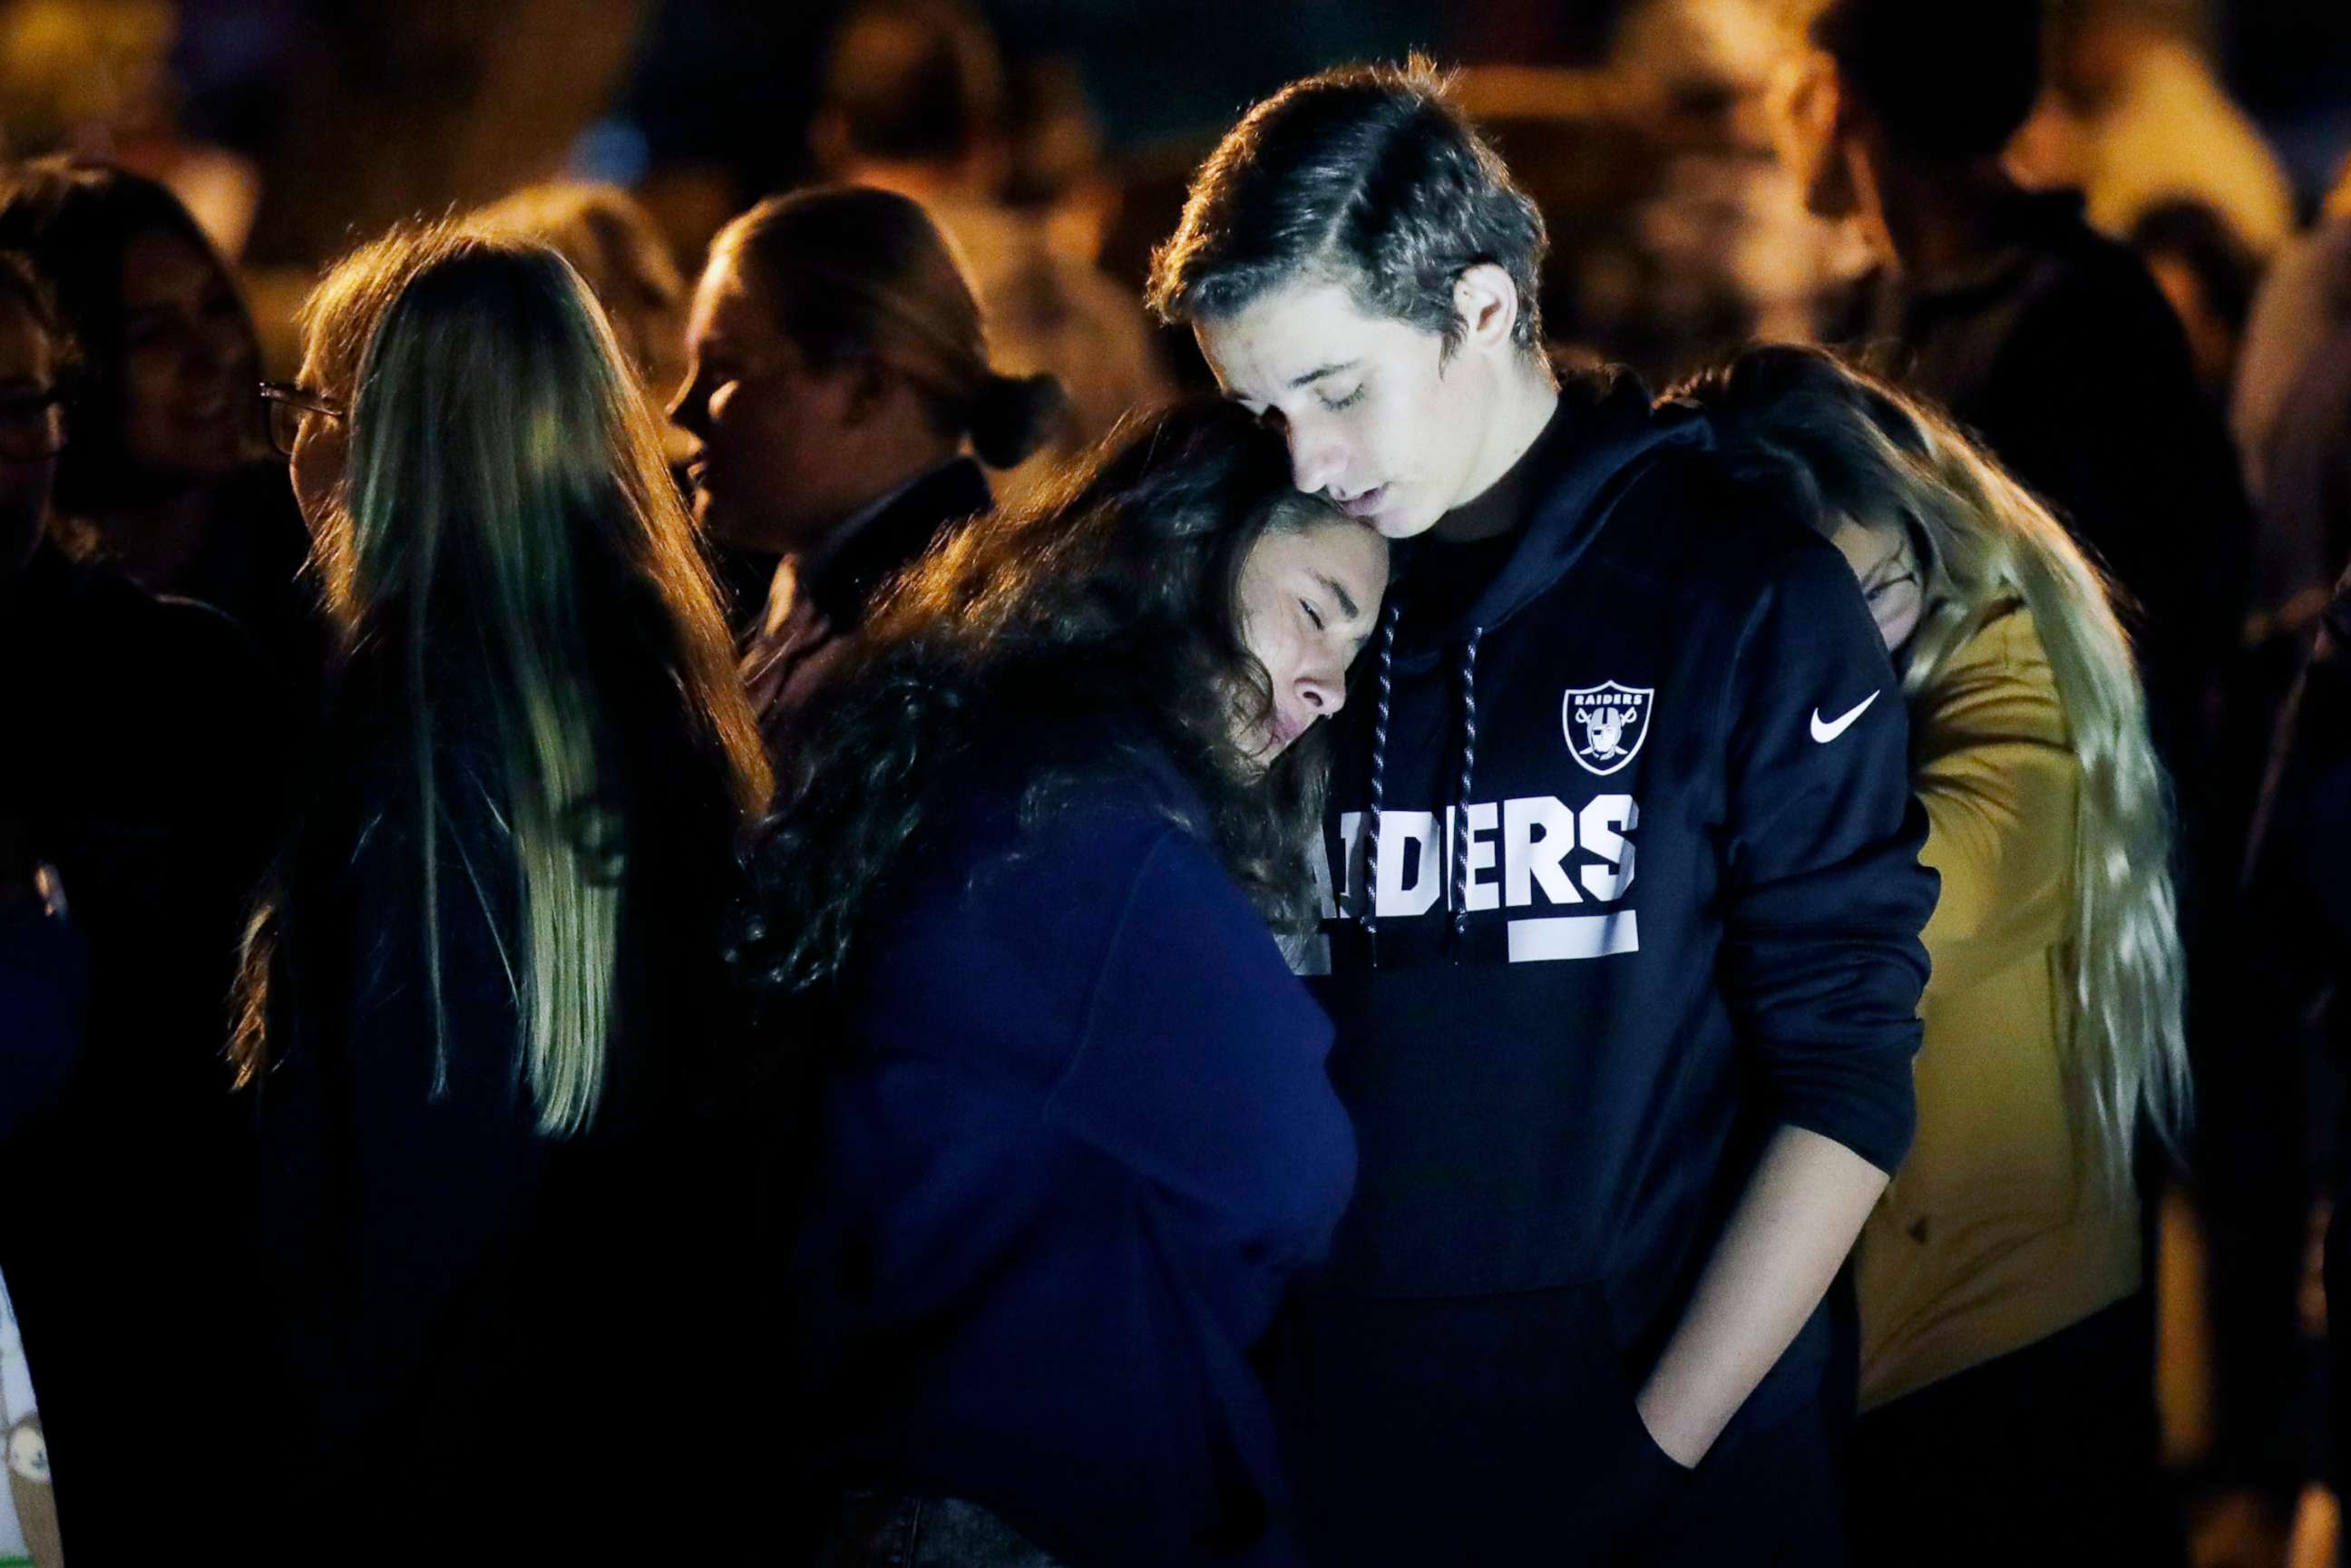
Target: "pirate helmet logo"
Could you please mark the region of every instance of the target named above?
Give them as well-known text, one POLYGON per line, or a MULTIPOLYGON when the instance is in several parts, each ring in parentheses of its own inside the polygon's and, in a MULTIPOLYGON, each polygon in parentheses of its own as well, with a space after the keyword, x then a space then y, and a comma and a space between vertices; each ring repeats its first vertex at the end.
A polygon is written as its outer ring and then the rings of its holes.
POLYGON ((1582 766, 1596 775, 1610 775, 1627 765, 1646 743, 1655 688, 1635 688, 1611 680, 1595 686, 1566 689, 1562 703, 1562 724, 1569 749, 1582 766))

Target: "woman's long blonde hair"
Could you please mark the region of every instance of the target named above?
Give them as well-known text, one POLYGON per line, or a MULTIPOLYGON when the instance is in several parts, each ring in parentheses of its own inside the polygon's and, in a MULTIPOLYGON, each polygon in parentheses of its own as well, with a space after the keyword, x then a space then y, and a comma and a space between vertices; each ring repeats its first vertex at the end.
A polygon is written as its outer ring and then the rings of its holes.
POLYGON ((1792 486, 1807 516, 1826 532, 1844 518, 1904 527, 1918 557, 1924 613, 1903 654, 1903 690, 1915 709, 1937 689, 1955 653, 1990 622, 2021 606, 2031 613, 2049 660, 2079 777, 2067 979, 2074 1022, 2072 1054, 2062 1063, 2082 1155, 2114 1182, 2126 1186, 2141 1116, 2176 1150, 2191 1108, 2183 1027, 2184 969, 2172 873, 2173 830, 2168 784, 2149 737, 2144 695, 2111 583, 2049 510, 1941 413, 1816 350, 1779 346, 1753 349, 1677 393, 1711 412, 1734 462, 1792 486))
MULTIPOLYGON (((328 517, 315 520, 318 557, 345 668, 378 667, 364 689, 389 694, 421 851, 424 956, 434 1029, 436 1092, 444 1084, 448 1051, 440 917, 444 882, 461 876, 487 907, 484 869, 448 852, 442 824, 450 790, 479 787, 512 854, 517 950, 503 953, 519 1017, 518 1057, 545 1134, 558 1137, 587 1126, 600 1103, 613 1028, 622 882, 640 824, 632 821, 628 721, 666 706, 678 736, 709 761, 716 793, 747 817, 765 804, 769 779, 752 716, 737 679, 716 592, 661 451, 659 425, 591 293, 562 258, 548 247, 444 225, 404 228, 360 249, 331 270, 303 311, 313 375, 347 397, 345 475, 328 517), (482 778, 448 776, 452 742, 482 758, 482 778)), ((267 909, 249 938, 237 1062, 249 1079, 266 1062, 267 909)))

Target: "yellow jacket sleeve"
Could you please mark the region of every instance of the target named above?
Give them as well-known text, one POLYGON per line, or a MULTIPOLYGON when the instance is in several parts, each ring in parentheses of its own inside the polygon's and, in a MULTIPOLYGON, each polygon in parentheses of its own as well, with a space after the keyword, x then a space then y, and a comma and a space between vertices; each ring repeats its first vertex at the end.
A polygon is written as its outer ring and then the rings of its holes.
POLYGON ((1934 965, 1928 991, 1949 996, 2002 970, 2026 955, 2061 944, 2066 926, 2074 873, 2072 859, 2080 777, 2049 664, 2029 612, 2020 607, 1991 622, 1956 653, 1930 707, 1914 716, 1915 786, 1931 824, 1921 859, 1942 875, 1940 902, 1922 937, 1934 965))

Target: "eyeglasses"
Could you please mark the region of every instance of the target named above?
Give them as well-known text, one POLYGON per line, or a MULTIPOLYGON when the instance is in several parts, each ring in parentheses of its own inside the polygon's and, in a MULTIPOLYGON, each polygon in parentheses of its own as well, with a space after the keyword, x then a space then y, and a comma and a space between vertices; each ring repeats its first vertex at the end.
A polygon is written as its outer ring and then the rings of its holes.
POLYGON ((345 409, 335 400, 291 382, 268 382, 261 383, 257 390, 266 410, 269 438, 276 450, 282 455, 291 458, 305 418, 311 415, 338 420, 345 418, 345 409))
POLYGON ((1874 608, 1896 589, 1907 584, 1923 585, 1924 563, 1930 558, 1924 534, 1915 523, 1905 518, 1899 541, 1860 582, 1864 596, 1874 608))
POLYGON ((65 401, 63 393, 54 388, 0 394, 0 460, 14 462, 35 462, 57 455, 65 448, 67 438, 65 401))

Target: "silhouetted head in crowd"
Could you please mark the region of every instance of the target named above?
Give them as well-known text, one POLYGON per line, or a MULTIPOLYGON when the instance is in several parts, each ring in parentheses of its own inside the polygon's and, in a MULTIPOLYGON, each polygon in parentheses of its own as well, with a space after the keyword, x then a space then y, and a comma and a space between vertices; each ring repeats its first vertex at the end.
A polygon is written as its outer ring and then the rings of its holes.
POLYGON ((1280 421, 1288 437, 1297 487, 1325 495, 1392 538, 1417 535, 1493 485, 1531 442, 1556 403, 1539 320, 1537 282, 1547 241, 1542 217, 1424 64, 1346 67, 1293 84, 1251 110, 1196 174, 1178 230, 1155 255, 1148 300, 1164 320, 1189 322, 1226 395, 1280 421))
POLYGON ((2043 68, 2043 0, 1796 0, 1792 18, 1801 25, 1801 37, 1774 85, 1776 136, 1783 157, 1815 214, 1837 219, 1859 212, 1889 163, 1922 171, 1966 171, 1993 162, 2025 121, 2040 91, 2043 68))
POLYGON ((594 292, 623 350, 655 401, 665 399, 683 381, 684 314, 689 285, 652 218, 628 193, 612 185, 559 182, 525 187, 475 214, 467 226, 546 244, 566 258, 594 292))
POLYGON ((2217 400, 2227 397, 2262 266, 2224 218, 2204 202, 2183 198, 2162 202, 2147 209, 2132 226, 2130 241, 2182 323, 2199 383, 2217 400))
POLYGON ((2075 112, 2095 116, 2105 111, 2127 91, 2151 55, 2179 47, 2207 53, 2214 41, 2213 14, 2220 9, 2206 0, 2066 0, 2048 7, 2050 84, 2075 112))
POLYGON ((835 32, 824 69, 821 101, 809 135, 819 167, 836 179, 863 179, 870 171, 915 172, 933 183, 985 195, 997 194, 1009 165, 1005 127, 1006 71, 999 49, 986 18, 963 0, 870 0, 852 9, 835 32))
MULTIPOLYGON (((58 471, 57 501, 62 512, 99 523, 151 507, 261 456, 260 426, 254 393, 260 357, 255 329, 230 269, 179 201, 161 183, 119 169, 45 158, 0 175, 0 248, 23 252, 51 286, 85 358, 74 406, 74 440, 58 471)), ((109 540, 133 551, 137 542, 109 540)))
POLYGON ((1041 445, 1064 403, 1051 376, 1008 377, 991 370, 980 306, 957 256, 917 203, 866 187, 832 187, 768 199, 731 223, 715 239, 688 317, 688 376, 669 413, 700 443, 692 468, 698 517, 718 538, 740 548, 820 557, 842 524, 967 447, 990 467, 1013 467, 1041 445))
MULTIPOLYGON (((399 230, 343 259, 308 299, 292 470, 342 644, 345 703, 361 703, 370 742, 392 745, 419 820, 433 822, 451 756, 500 811, 518 890, 524 1073, 546 1133, 560 1136, 588 1124, 601 1096, 618 963, 620 874, 640 834, 641 767, 692 772, 663 782, 710 809, 754 810, 767 796, 767 770, 710 579, 660 450, 661 428, 591 292, 561 256, 547 246, 444 225, 399 230)), ((266 1061, 266 945, 250 955, 239 1061, 249 1078, 266 1061)), ((424 887, 437 884, 439 837, 403 828, 424 857, 424 887)))
POLYGON ((49 289, 22 256, 0 251, 0 588, 4 588, 29 561, 47 522, 58 461, 67 437, 66 401, 76 361, 72 340, 49 289))

